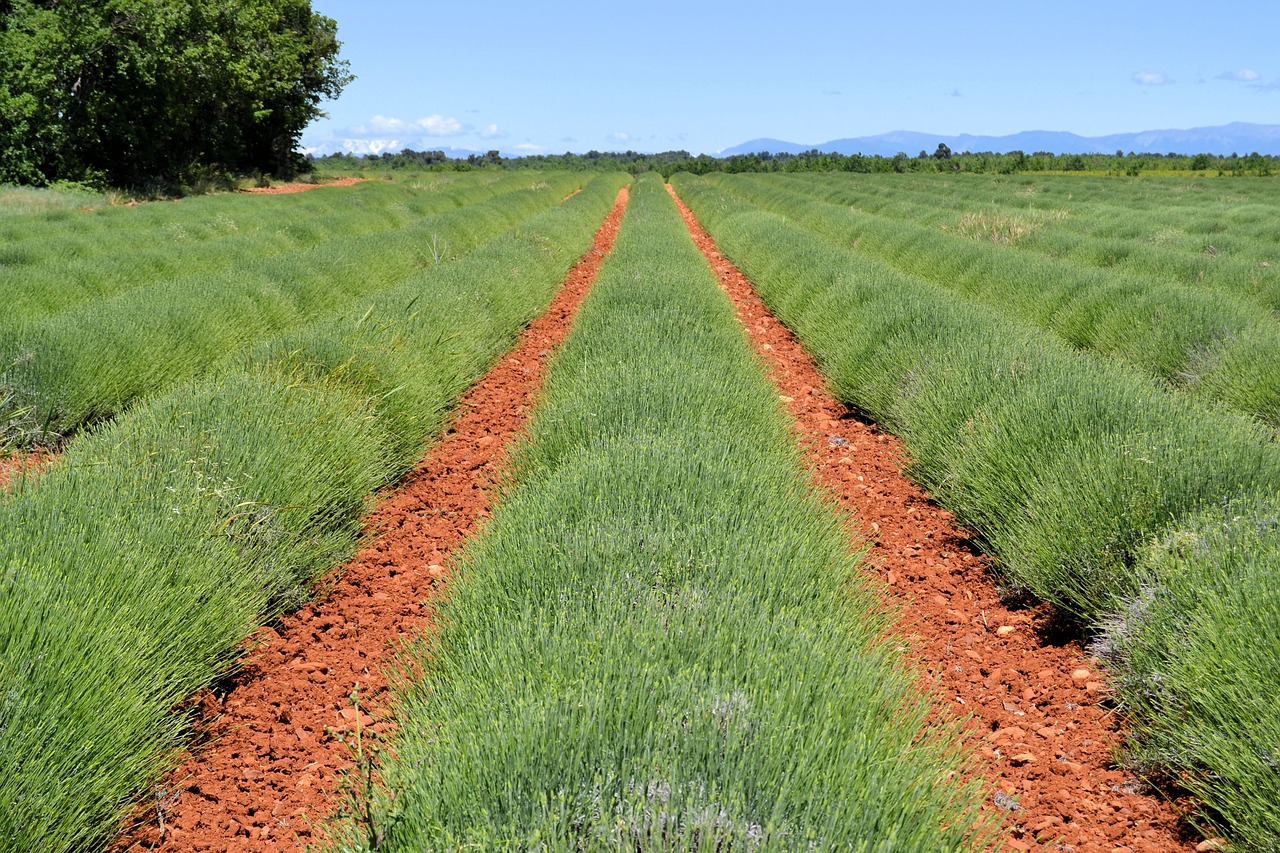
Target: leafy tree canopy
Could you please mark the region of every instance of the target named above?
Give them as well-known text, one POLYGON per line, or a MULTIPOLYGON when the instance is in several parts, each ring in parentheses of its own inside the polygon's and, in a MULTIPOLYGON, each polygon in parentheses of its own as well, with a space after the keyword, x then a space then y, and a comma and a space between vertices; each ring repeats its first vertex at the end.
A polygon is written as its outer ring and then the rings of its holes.
POLYGON ((309 0, 0 0, 0 181, 42 184, 58 180, 90 181, 136 186, 158 181, 186 181, 227 171, 290 174, 303 162, 295 152, 304 127, 321 113, 320 100, 336 97, 352 78, 340 54, 335 21, 312 12, 309 0))

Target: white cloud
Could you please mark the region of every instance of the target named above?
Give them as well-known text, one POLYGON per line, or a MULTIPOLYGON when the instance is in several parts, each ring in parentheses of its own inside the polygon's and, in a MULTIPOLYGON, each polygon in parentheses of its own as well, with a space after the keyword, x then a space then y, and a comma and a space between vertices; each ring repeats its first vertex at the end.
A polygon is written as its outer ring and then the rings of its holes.
MULTIPOLYGON (((375 115, 370 119, 369 126, 376 131, 401 131, 408 127, 407 123, 400 119, 396 118, 379 115, 375 115)), ((353 132, 360 133, 367 132, 367 128, 363 126, 353 128, 353 132)))
POLYGON ((1163 73, 1147 71, 1140 71, 1134 73, 1132 77, 1133 82, 1140 85, 1149 86, 1171 85, 1174 81, 1163 73))
POLYGON ((1261 78, 1261 74, 1255 70, 1247 68, 1243 68, 1235 71, 1229 71, 1219 74, 1216 79, 1238 82, 1258 82, 1261 78))
POLYGON ((609 140, 616 142, 625 142, 629 141, 631 137, 627 132, 616 131, 609 134, 609 140))
POLYGON ((508 138, 509 134, 497 122, 478 127, 451 116, 433 114, 411 120, 379 114, 360 124, 341 128, 318 127, 304 133, 301 149, 316 156, 339 152, 348 152, 356 155, 394 153, 407 149, 426 151, 448 148, 461 151, 496 147, 495 141, 508 138))
POLYGON ((372 154, 380 154, 387 151, 398 152, 407 147, 398 139, 379 139, 343 138, 332 149, 338 151, 346 151, 357 155, 372 154))
POLYGON ((466 134, 471 128, 455 118, 435 114, 410 122, 399 118, 380 115, 373 116, 366 125, 358 125, 350 128, 349 133, 359 136, 375 135, 392 133, 406 135, 411 134, 433 136, 456 136, 466 134))
POLYGON ((434 114, 414 121, 414 126, 431 136, 456 136, 465 133, 468 128, 456 118, 434 114))
POLYGON ((514 146, 514 149, 522 154, 532 155, 545 153, 546 149, 544 147, 530 143, 521 143, 514 146))

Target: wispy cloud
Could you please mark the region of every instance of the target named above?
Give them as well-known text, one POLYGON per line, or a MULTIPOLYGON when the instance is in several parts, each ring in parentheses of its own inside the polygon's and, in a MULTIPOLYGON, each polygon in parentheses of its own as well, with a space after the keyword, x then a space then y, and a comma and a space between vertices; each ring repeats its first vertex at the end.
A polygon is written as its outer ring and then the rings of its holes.
POLYGON ((1163 73, 1159 72, 1145 71, 1134 72, 1132 78, 1133 82, 1139 85, 1148 86, 1155 86, 1170 85, 1174 83, 1174 80, 1163 73))
POLYGON ((1243 68, 1235 71, 1227 71, 1217 75, 1216 79, 1237 82, 1243 82, 1252 83, 1261 80, 1261 74, 1255 70, 1247 68, 1243 68))
POLYGON ((479 132, 480 137, 484 139, 499 139, 504 138, 508 135, 501 131, 496 122, 488 125, 479 132))
POLYGON ((545 153, 546 149, 544 147, 530 143, 519 143, 513 147, 516 151, 522 154, 532 155, 545 153))
POLYGON ((609 134, 610 141, 617 142, 628 142, 631 138, 630 134, 622 131, 616 131, 609 134))

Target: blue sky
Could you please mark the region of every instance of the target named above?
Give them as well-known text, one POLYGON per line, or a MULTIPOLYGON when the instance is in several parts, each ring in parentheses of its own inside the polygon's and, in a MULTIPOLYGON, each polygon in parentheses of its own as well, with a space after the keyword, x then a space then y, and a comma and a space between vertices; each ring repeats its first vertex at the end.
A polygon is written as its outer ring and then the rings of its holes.
POLYGON ((344 55, 358 78, 303 136, 303 147, 318 152, 449 148, 534 153, 680 149, 709 154, 761 136, 808 144, 898 130, 999 135, 1026 130, 1065 130, 1088 135, 1245 122, 1280 124, 1280 2, 1140 2, 1079 0, 1048 4, 987 0, 815 3, 652 0, 644 3, 530 2, 426 3, 407 0, 312 0, 312 9, 337 20, 344 55))

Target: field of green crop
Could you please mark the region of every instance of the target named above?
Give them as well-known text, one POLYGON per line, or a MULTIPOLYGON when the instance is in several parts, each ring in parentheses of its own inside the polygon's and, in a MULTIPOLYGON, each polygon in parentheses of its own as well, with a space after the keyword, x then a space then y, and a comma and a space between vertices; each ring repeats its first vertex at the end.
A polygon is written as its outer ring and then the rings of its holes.
MULTIPOLYGON (((975 531, 1009 582, 1078 615, 1084 635, 1112 665, 1119 706, 1131 716, 1138 767, 1178 779, 1205 799, 1201 821, 1252 849, 1280 849, 1280 712, 1269 698, 1280 694, 1280 584, 1276 584, 1276 518, 1280 511, 1280 453, 1274 420, 1229 409, 1164 379, 1148 360, 1079 347, 1018 306, 955 286, 946 273, 917 273, 965 254, 965 248, 1018 262, 1019 250, 943 231, 889 251, 882 239, 894 230, 846 208, 820 207, 830 218, 817 217, 788 187, 790 179, 763 181, 677 176, 672 181, 725 253, 747 273, 774 312, 794 330, 819 362, 836 395, 905 438, 913 476, 975 531), (934 252, 933 241, 954 251, 934 252)), ((1169 317, 1158 302, 1129 317, 1138 336, 1169 317)), ((1264 389, 1280 383, 1280 358, 1260 363, 1257 379, 1264 389)), ((1058 282, 1046 273, 1025 280, 1029 303, 1058 282)), ((1248 183, 1264 205, 1277 198, 1271 182, 1248 183)), ((1269 333, 1277 318, 1262 313, 1254 326, 1269 333)), ((1111 203, 1123 205, 1125 183, 1115 183, 1111 203)), ((1003 264, 991 259, 985 268, 999 281, 1003 264)))
MULTIPOLYGON (((59 461, 26 488, 0 498, 0 824, 0 849, 76 850, 101 845, 114 831, 125 807, 162 771, 186 721, 171 709, 228 667, 240 641, 263 619, 300 603, 314 579, 351 554, 369 492, 408 468, 426 442, 442 428, 451 403, 506 349, 517 332, 542 310, 612 204, 624 177, 604 175, 564 203, 554 175, 541 187, 509 190, 552 196, 540 212, 512 217, 521 223, 453 261, 409 264, 398 281, 354 302, 343 313, 325 312, 272 341, 245 339, 230 325, 226 340, 247 351, 194 378, 166 378, 107 424, 70 442, 59 461)), ((342 286, 355 270, 302 267, 298 275, 342 286)), ((339 206, 369 190, 330 190, 339 206)), ((402 251, 421 250, 430 232, 418 231, 402 251)), ((91 360, 113 360, 110 348, 91 360)), ((521 211, 523 198, 507 202, 521 211)))
MULTIPOLYGON (((354 188, 329 215, 313 222, 305 202, 282 217, 280 198, 251 198, 261 209, 243 209, 243 197, 210 198, 180 203, 193 208, 162 224, 130 221, 125 229, 105 224, 96 243, 76 238, 68 250, 56 233, 39 242, 48 252, 14 250, 14 292, 34 295, 27 305, 41 301, 38 294, 62 289, 49 284, 70 257, 78 270, 60 304, 17 308, 0 323, 0 425, 7 425, 9 442, 47 444, 121 411, 134 401, 177 382, 216 372, 235 362, 249 348, 309 322, 365 310, 373 297, 410 279, 440 275, 460 258, 582 186, 584 177, 560 173, 535 182, 528 178, 446 185, 434 191, 381 183, 354 188), (168 269, 153 260, 162 246, 181 268, 168 269), (185 239, 198 246, 188 265, 185 239)), ((117 209, 86 218, 94 221, 129 212, 117 209)), ((79 231, 64 219, 45 225, 79 231)))
MULTIPOLYGON (((232 667, 241 641, 266 619, 300 605, 317 579, 353 552, 372 491, 401 477, 444 426, 453 405, 545 307, 629 178, 620 174, 492 171, 417 175, 291 196, 219 196, 122 208, 88 196, 0 189, 0 454, 53 447, 51 466, 0 497, 0 850, 99 850, 186 736, 181 702, 232 667)), ((656 174, 636 181, 620 235, 553 368, 491 520, 459 557, 437 633, 401 650, 395 734, 366 820, 334 824, 334 848, 346 850, 964 850, 989 844, 997 827, 977 810, 987 788, 954 782, 970 748, 905 668, 841 516, 813 490, 779 399, 656 174)), ((1247 850, 1280 850, 1280 223, 1280 184, 1268 179, 676 174, 671 184, 815 359, 837 398, 905 439, 910 474, 972 530, 1009 589, 1055 603, 1104 661, 1131 739, 1122 761, 1197 794, 1201 827, 1247 850)))
POLYGON ((1041 176, 1013 179, 919 181, 916 177, 892 183, 874 175, 856 185, 846 177, 834 175, 817 178, 797 176, 795 186, 819 199, 897 221, 931 225, 951 232, 980 237, 1046 256, 1077 261, 1089 266, 1201 288, 1217 288, 1253 299, 1274 310, 1280 310, 1280 241, 1273 227, 1277 190, 1270 182, 1249 182, 1244 185, 1202 181, 1134 182, 1118 192, 1115 180, 1081 177, 1041 176))
POLYGON ((484 535, 467 554, 438 635, 406 655, 429 676, 403 690, 395 761, 384 769, 391 795, 376 817, 374 838, 354 824, 344 849, 751 850, 957 850, 973 839, 978 791, 946 781, 962 764, 947 729, 924 726, 927 705, 882 635, 885 623, 862 586, 837 514, 811 494, 786 417, 703 258, 693 245, 657 175, 637 184, 616 246, 548 380, 547 396, 514 465, 518 483, 484 535))
MULTIPOLYGON (((755 175, 722 176, 713 183, 721 190, 798 223, 836 245, 854 249, 859 256, 1049 331, 1074 348, 1112 357, 1197 397, 1227 404, 1280 430, 1280 307, 1270 290, 1280 291, 1280 276, 1272 272, 1272 259, 1280 268, 1280 245, 1249 216, 1237 225, 1224 214, 1216 249, 1203 237, 1192 238, 1206 248, 1193 257, 1204 260, 1209 249, 1251 270, 1251 285, 1232 277, 1180 279, 1155 266, 1120 267, 1118 261, 1099 265, 1056 251, 1016 250, 1037 236, 1067 230, 1074 219, 1092 217, 1070 200, 1059 207, 993 208, 970 196, 942 215, 923 198, 910 205, 898 200, 893 216, 861 209, 858 189, 841 180, 818 186, 810 179, 755 175), (836 201, 821 201, 813 191, 836 201)), ((1129 225, 1140 235, 1175 229, 1170 221, 1191 228, 1192 217, 1163 216, 1159 207, 1146 214, 1130 213, 1129 225)), ((1115 240, 1090 235, 1078 240, 1101 256, 1115 240)), ((1175 258, 1187 251, 1171 242, 1159 250, 1163 257, 1175 258)), ((1263 192, 1259 201, 1280 207, 1280 194, 1263 192)), ((1120 242, 1143 246, 1138 236, 1120 242)), ((972 193, 969 182, 956 182, 972 193)))

